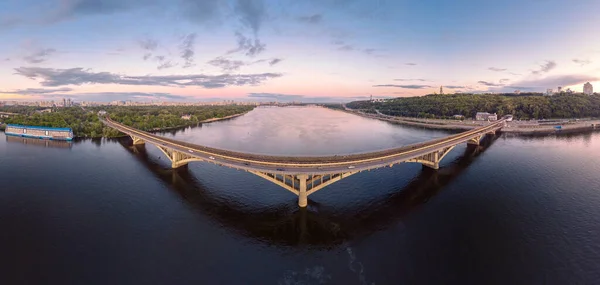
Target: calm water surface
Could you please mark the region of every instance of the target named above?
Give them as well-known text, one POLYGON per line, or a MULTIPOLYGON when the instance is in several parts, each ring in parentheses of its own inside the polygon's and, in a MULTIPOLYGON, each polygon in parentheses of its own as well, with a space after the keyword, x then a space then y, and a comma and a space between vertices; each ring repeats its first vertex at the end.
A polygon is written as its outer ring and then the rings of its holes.
MULTIPOLYGON (((444 160, 439 171, 427 170, 416 164, 404 164, 354 175, 310 196, 308 210, 298 210, 296 196, 275 185, 249 173, 205 163, 192 163, 186 168, 171 171, 161 152, 151 145, 132 148, 130 139, 77 141, 72 144, 49 143, 0 135, 0 284, 540 284, 597 284, 600 279, 600 133, 524 138, 502 135, 484 140, 482 148, 458 146, 444 160)), ((221 148, 259 153, 309 155, 353 153, 388 148, 445 136, 447 132, 410 128, 320 108, 259 108, 242 117, 164 134, 178 139, 221 148)))

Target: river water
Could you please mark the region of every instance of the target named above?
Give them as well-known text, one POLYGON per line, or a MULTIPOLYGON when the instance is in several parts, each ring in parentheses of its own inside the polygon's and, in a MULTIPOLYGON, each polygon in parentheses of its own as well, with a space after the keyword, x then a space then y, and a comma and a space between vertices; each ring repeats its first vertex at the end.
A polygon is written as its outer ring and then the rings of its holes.
MULTIPOLYGON (((432 171, 410 163, 353 175, 309 196, 309 208, 299 211, 295 195, 250 173, 199 162, 173 171, 161 152, 151 145, 132 147, 129 139, 78 140, 73 143, 49 143, 0 135, 0 284, 596 284, 600 278, 600 133, 521 138, 502 135, 486 138, 480 147, 457 146, 442 162, 440 171, 432 171)), ((410 128, 321 108, 287 108, 258 108, 242 117, 162 134, 177 139, 227 149, 257 153, 311 155, 340 154, 384 149, 444 136, 449 132, 410 128)))

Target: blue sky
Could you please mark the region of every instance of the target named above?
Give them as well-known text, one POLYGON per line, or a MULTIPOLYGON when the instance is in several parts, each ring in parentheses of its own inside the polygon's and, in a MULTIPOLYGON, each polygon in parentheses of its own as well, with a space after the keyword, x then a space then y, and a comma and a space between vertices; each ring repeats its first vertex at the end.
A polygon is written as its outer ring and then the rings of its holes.
POLYGON ((360 99, 366 96, 383 97, 417 96, 436 92, 442 84, 446 93, 459 92, 542 91, 562 85, 581 92, 583 83, 589 81, 600 89, 600 46, 596 37, 600 32, 600 1, 516 0, 494 1, 457 0, 453 1, 359 0, 2 0, 0 6, 0 100, 54 100, 65 97, 81 101, 146 100, 188 101, 233 100, 265 100, 344 101, 360 99))

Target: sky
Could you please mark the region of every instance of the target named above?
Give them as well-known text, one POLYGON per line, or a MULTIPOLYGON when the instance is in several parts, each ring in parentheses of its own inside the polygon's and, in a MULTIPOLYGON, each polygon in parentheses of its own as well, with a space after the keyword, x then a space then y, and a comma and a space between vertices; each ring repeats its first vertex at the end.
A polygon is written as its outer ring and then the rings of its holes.
POLYGON ((0 0, 0 100, 24 100, 31 101, 72 99, 78 101, 111 101, 115 100, 196 102, 225 100, 329 102, 341 102, 361 99, 418 96, 439 92, 439 87, 444 85, 444 92, 511 92, 515 90, 540 92, 560 86, 582 92, 584 82, 591 82, 600 91, 600 0, 565 1, 561 0, 437 0, 94 0, 0 0))

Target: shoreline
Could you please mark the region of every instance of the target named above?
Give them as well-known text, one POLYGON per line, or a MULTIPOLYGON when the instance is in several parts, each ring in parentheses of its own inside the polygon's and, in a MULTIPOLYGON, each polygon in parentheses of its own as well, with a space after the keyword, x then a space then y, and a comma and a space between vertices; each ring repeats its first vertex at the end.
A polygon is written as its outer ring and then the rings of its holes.
MULTIPOLYGON (((194 124, 190 124, 165 128, 156 128, 148 131, 146 131, 151 133, 164 132, 183 129, 189 127, 196 127, 202 124, 210 123, 235 118, 246 114, 250 112, 251 111, 247 111, 247 112, 236 114, 231 115, 220 118, 216 117, 211 118, 200 121, 199 122, 194 124)), ((110 137, 105 137, 107 138, 118 138, 125 137, 128 135, 124 135, 122 136, 110 137)), ((100 138, 105 138, 104 136, 100 138)), ((83 137, 81 138, 85 138, 87 137, 83 137)))
MULTIPOLYGON (((576 123, 559 123, 555 125, 545 125, 522 124, 515 122, 509 122, 508 125, 501 130, 502 133, 508 133, 521 136, 532 136, 539 135, 585 133, 600 130, 600 120, 590 120, 576 123), (555 129, 556 125, 560 125, 562 129, 555 129)), ((358 111, 336 109, 332 109, 360 116, 366 118, 375 119, 392 123, 400 124, 409 126, 440 130, 468 130, 484 125, 479 121, 473 121, 473 124, 461 123, 457 122, 453 124, 452 121, 437 119, 423 119, 415 118, 393 117, 384 115, 363 113, 358 111)))
POLYGON ((225 120, 241 116, 246 114, 250 112, 251 111, 247 111, 247 112, 236 114, 231 115, 220 118, 215 117, 215 118, 206 119, 201 121, 199 121, 199 124, 209 123, 218 121, 225 120))
MULTIPOLYGON (((163 132, 177 130, 189 127, 194 127, 202 124, 215 122, 235 118, 244 115, 251 111, 247 111, 247 112, 236 114, 231 115, 220 118, 216 117, 211 118, 200 121, 198 123, 164 128, 157 128, 146 131, 152 133, 159 132, 163 132)), ((74 136, 73 139, 88 139, 111 138, 120 138, 128 136, 126 135, 122 135, 120 136, 114 136, 108 137, 104 136, 96 137, 78 136, 74 136)), ((5 129, 0 125, 0 131, 5 132, 5 129)))

